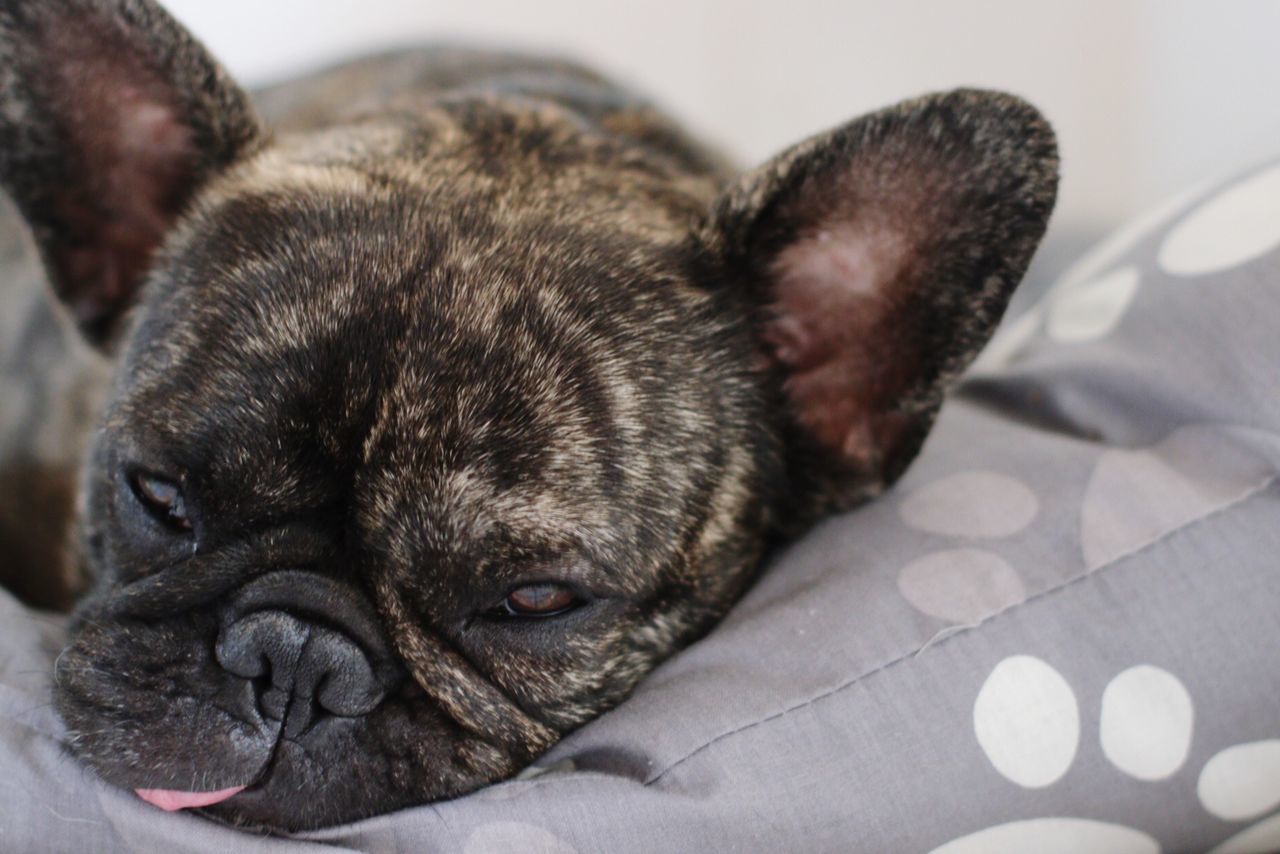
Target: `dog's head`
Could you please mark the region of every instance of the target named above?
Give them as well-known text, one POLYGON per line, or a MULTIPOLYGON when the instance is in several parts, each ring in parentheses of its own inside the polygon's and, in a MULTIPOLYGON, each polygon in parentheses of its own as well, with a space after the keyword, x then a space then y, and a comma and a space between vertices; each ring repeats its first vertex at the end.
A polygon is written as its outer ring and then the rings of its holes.
POLYGON ((654 664, 707 629, 745 588, 770 542, 883 489, 917 453, 945 389, 991 333, 1045 226, 1055 192, 1053 135, 1032 108, 1009 96, 969 91, 926 97, 865 117, 794 147, 759 169, 730 182, 647 109, 619 101, 592 114, 501 87, 409 101, 327 131, 272 137, 243 94, 173 20, 147 0, 6 0, 0 4, 0 175, 29 220, 55 289, 87 335, 117 353, 117 378, 84 474, 79 541, 96 589, 78 611, 56 674, 56 700, 78 754, 105 778, 170 806, 203 804, 223 819, 287 828, 313 827, 462 793, 516 772, 565 733, 622 699, 654 664))

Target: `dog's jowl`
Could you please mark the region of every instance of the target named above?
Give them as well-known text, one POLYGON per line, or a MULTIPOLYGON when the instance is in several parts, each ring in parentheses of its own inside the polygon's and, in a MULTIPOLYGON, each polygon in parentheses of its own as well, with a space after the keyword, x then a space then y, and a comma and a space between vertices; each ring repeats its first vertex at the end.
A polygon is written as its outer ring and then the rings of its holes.
POLYGON ((114 377, 80 472, 74 568, 92 579, 55 674, 55 699, 77 755, 103 778, 166 808, 197 807, 224 821, 277 828, 311 828, 461 794, 516 773, 566 733, 622 700, 657 662, 708 630, 749 584, 766 551, 820 517, 878 494, 919 450, 945 390, 990 334, 1043 231, 1054 200, 1057 166, 1052 132, 1032 107, 999 92, 958 91, 911 100, 804 141, 753 171, 736 174, 647 103, 588 70, 555 60, 438 48, 363 60, 250 99, 185 31, 150 0, 0 0, 0 177, 31 230, 53 294, 86 339, 110 358, 114 377))

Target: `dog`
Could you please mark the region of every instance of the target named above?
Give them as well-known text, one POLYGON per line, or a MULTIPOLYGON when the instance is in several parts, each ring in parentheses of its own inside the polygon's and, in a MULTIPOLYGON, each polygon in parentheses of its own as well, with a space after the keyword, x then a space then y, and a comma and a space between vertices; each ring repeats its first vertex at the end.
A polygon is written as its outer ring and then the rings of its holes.
POLYGON ((569 61, 439 46, 359 60, 251 99, 184 29, 151 0, 1 0, 0 5, 0 178, 25 222, 64 315, 109 369, 80 469, 71 576, 90 579, 54 674, 54 698, 75 755, 103 778, 165 809, 191 808, 230 824, 287 830, 314 828, 464 794, 517 773, 567 733, 620 702, 656 664, 707 632, 749 585, 770 551, 826 516, 881 494, 917 454, 948 387, 990 336, 1042 236, 1055 200, 1058 163, 1053 133, 1037 110, 1011 95, 965 89, 913 99, 822 133, 741 174, 642 98, 569 61))

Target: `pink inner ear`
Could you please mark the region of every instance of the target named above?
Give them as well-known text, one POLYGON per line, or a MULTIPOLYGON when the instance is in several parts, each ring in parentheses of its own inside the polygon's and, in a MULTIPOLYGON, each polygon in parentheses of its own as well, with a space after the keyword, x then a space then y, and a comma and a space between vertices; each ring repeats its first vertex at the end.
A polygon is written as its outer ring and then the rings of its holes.
POLYGON ((58 260, 63 286, 74 290, 64 295, 84 323, 118 310, 135 292, 150 257, 186 198, 193 175, 196 154, 192 130, 182 121, 174 90, 125 38, 96 32, 90 20, 73 20, 44 34, 50 65, 48 93, 62 119, 62 129, 75 153, 75 170, 58 199, 58 215, 75 239, 65 256, 58 260))
POLYGON ((780 252, 773 265, 775 301, 762 335, 776 358, 789 372, 784 388, 799 420, 820 442, 858 468, 875 470, 907 421, 895 416, 891 409, 909 381, 914 353, 895 345, 895 327, 904 310, 904 279, 911 261, 911 248, 905 234, 879 223, 854 220, 803 237, 780 252))

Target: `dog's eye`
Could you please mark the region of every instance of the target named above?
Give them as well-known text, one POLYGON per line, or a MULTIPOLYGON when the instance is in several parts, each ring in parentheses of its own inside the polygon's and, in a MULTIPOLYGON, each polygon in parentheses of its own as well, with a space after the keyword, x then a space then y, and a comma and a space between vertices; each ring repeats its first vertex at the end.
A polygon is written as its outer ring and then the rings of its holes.
POLYGON ((178 531, 189 531, 191 527, 185 500, 179 485, 173 482, 151 474, 137 473, 131 479, 132 489, 139 500, 153 516, 166 525, 178 531))
POLYGON ((582 603, 580 599, 570 588, 554 583, 544 583, 521 587, 509 593, 498 608, 499 615, 519 617, 547 617, 554 616, 567 612, 582 603))

